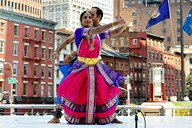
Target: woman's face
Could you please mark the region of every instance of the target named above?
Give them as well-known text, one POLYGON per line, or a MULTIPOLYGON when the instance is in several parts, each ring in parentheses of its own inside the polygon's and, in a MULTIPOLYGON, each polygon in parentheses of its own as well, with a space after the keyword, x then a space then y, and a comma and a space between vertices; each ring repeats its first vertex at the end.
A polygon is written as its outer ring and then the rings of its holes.
POLYGON ((89 28, 93 26, 92 15, 88 12, 86 12, 82 17, 82 23, 81 23, 83 27, 88 28, 89 28))

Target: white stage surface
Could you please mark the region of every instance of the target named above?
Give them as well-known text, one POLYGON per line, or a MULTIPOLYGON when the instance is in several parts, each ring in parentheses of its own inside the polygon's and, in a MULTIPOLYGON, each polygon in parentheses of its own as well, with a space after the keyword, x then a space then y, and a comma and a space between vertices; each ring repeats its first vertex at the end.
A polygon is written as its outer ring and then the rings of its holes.
MULTIPOLYGON (((0 116, 0 128, 136 128, 135 126, 135 116, 119 116, 116 118, 124 122, 122 123, 124 124, 117 124, 97 125, 75 125, 67 124, 63 117, 62 116, 61 123, 57 124, 50 124, 46 123, 53 117, 51 115, 45 116, 18 116, 12 115, 14 116, 0 116)), ((146 128, 192 128, 192 116, 184 117, 177 117, 159 116, 146 116, 146 128)), ((139 116, 138 119, 138 126, 137 128, 144 128, 144 120, 142 116, 139 116)))

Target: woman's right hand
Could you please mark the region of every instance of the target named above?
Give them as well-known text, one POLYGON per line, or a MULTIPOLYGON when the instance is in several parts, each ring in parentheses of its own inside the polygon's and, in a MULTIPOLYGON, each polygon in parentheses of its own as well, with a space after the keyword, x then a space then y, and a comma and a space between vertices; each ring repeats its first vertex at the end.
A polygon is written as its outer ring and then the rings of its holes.
POLYGON ((126 25, 125 21, 124 20, 124 19, 119 16, 114 17, 116 18, 116 23, 119 25, 126 25))

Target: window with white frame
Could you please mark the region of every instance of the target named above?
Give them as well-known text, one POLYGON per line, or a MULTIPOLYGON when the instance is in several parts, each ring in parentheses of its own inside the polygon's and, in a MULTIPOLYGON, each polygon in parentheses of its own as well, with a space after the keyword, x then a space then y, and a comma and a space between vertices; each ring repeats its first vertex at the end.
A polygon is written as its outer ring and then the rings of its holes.
POLYGON ((17 56, 18 54, 18 42, 14 42, 14 55, 17 56))
POLYGON ((45 94, 45 84, 41 84, 41 96, 44 96, 45 94))
POLYGON ((18 25, 14 25, 14 36, 18 36, 18 25))
POLYGON ((28 38, 29 36, 29 28, 27 27, 25 27, 25 37, 28 38))
POLYGON ((115 39, 111 39, 111 47, 115 47, 115 39))
POLYGON ((18 63, 13 63, 13 75, 17 75, 18 73, 18 63))
POLYGON ((0 74, 3 74, 4 72, 4 62, 2 61, 0 61, 0 74))
POLYGON ((39 30, 35 29, 34 31, 35 35, 35 40, 38 40, 38 36, 39 30))
POLYGON ((34 88, 33 93, 36 97, 37 96, 38 90, 38 83, 34 83, 34 88))
POLYGON ((37 58, 38 56, 38 47, 36 45, 34 48, 34 57, 37 58))
POLYGON ((45 59, 46 55, 46 48, 42 48, 42 57, 41 55, 42 59, 45 59))
POLYGON ((48 84, 48 96, 52 96, 52 84, 48 84))
POLYGON ((1 23, 0 28, 0 34, 5 34, 5 22, 1 22, 0 25, 1 23))
POLYGON ((23 95, 27 95, 27 83, 23 83, 23 95))
POLYGON ((138 42, 137 39, 133 39, 132 41, 132 45, 137 45, 138 42))
POLYGON ((124 43, 124 38, 120 38, 120 45, 122 48, 125 44, 124 43))
POLYGON ((45 78, 45 66, 43 66, 45 65, 41 66, 41 77, 44 78, 45 78))
POLYGON ((54 50, 50 49, 49 50, 49 60, 53 59, 52 58, 52 51, 54 50))
POLYGON ((46 41, 46 31, 43 30, 42 33, 42 40, 45 41, 46 41))
POLYGON ((48 78, 51 79, 52 77, 52 67, 49 67, 48 70, 48 78))
POLYGON ((124 8, 128 8, 129 0, 124 0, 124 8))
POLYGON ((38 65, 34 65, 34 77, 38 77, 38 65))
POLYGON ((49 33, 49 42, 51 43, 53 40, 53 33, 49 33))
POLYGON ((56 78, 59 78, 60 74, 59 76, 60 73, 60 70, 58 68, 56 71, 56 78))
POLYGON ((28 51, 29 47, 30 46, 26 45, 24 47, 24 56, 27 57, 28 57, 28 51))
POLYGON ((25 76, 28 75, 28 64, 24 64, 24 74, 25 76))
POLYGON ((4 53, 4 47, 5 41, 4 40, 0 40, 0 53, 4 53))

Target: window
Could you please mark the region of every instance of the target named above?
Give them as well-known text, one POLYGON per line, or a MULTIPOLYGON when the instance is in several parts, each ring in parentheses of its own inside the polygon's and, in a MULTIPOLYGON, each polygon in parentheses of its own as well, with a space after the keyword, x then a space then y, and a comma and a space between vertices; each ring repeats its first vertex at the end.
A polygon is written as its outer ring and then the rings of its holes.
POLYGON ((167 41, 170 45, 171 41, 171 37, 167 37, 167 41))
POLYGON ((156 60, 159 60, 159 55, 160 54, 156 53, 156 60))
POLYGON ((24 64, 24 75, 28 75, 28 64, 24 64))
POLYGON ((42 59, 45 59, 45 48, 42 48, 42 57, 41 55, 42 59))
POLYGON ((18 36, 18 25, 14 25, 14 36, 18 36))
POLYGON ((13 63, 13 75, 17 75, 18 73, 18 63, 13 63))
POLYGON ((162 34, 166 34, 166 28, 162 28, 162 34))
POLYGON ((133 11, 132 14, 132 16, 137 16, 137 12, 135 11, 133 11))
POLYGON ((49 42, 51 43, 53 40, 53 33, 49 33, 49 42))
POLYGON ((59 76, 60 73, 60 70, 58 68, 56 71, 56 78, 59 78, 60 74, 59 76))
POLYGON ((36 97, 38 90, 38 83, 34 83, 34 94, 36 97))
POLYGON ((27 95, 27 83, 23 83, 23 95, 27 95))
POLYGON ((51 79, 52 77, 52 67, 49 67, 48 72, 48 78, 51 79))
POLYGON ((192 66, 192 58, 189 58, 189 62, 192 66))
POLYGON ((151 58, 151 54, 152 53, 148 52, 148 60, 152 59, 151 58))
POLYGON ((122 48, 125 44, 124 43, 124 38, 120 38, 120 45, 122 48))
POLYGON ((38 65, 34 65, 34 76, 37 77, 38 77, 38 65))
POLYGON ((0 40, 0 53, 4 53, 4 43, 6 43, 2 40, 0 40))
POLYGON ((41 66, 41 77, 45 78, 45 66, 41 66))
POLYGON ((155 57, 155 53, 152 53, 152 58, 154 61, 155 57))
POLYGON ((181 42, 181 38, 179 37, 177 37, 177 42, 181 42))
POLYGON ((14 55, 16 55, 17 57, 18 53, 18 43, 14 43, 14 55))
POLYGON ((124 0, 124 8, 128 8, 129 0, 124 0))
POLYGON ((45 94, 44 95, 45 91, 45 85, 43 83, 41 86, 41 96, 44 96, 45 94))
POLYGON ((48 96, 52 96, 52 84, 49 84, 48 87, 48 96))
POLYGON ((42 40, 45 41, 46 39, 46 31, 42 31, 42 40))
POLYGON ((28 55, 28 50, 29 46, 27 45, 25 45, 24 48, 24 56, 27 57, 28 55))
POLYGON ((133 20, 133 24, 136 25, 137 25, 137 20, 133 20))
POLYGON ((36 30, 35 28, 35 40, 38 40, 38 36, 39 30, 36 30))
POLYGON ((37 58, 38 56, 38 47, 34 47, 34 57, 37 58))
POLYGON ((115 39, 111 39, 111 47, 115 47, 115 39))
POLYGON ((133 45, 137 45, 137 39, 133 39, 132 42, 133 45))
MULTIPOLYGON (((0 74, 3 74, 4 70, 4 62, 0 61, 0 74)), ((0 91, 1 91, 1 90, 0 89, 0 91)))
POLYGON ((49 60, 53 59, 52 58, 52 49, 49 49, 49 60))
POLYGON ((0 34, 5 34, 5 23, 3 22, 1 22, 0 29, 0 34))
POLYGON ((25 37, 27 37, 28 39, 29 35, 29 28, 27 27, 25 27, 25 37))
POLYGON ((179 19, 177 19, 177 24, 180 24, 181 20, 179 19))
POLYGON ((177 32, 180 33, 181 31, 180 27, 177 27, 177 32))

